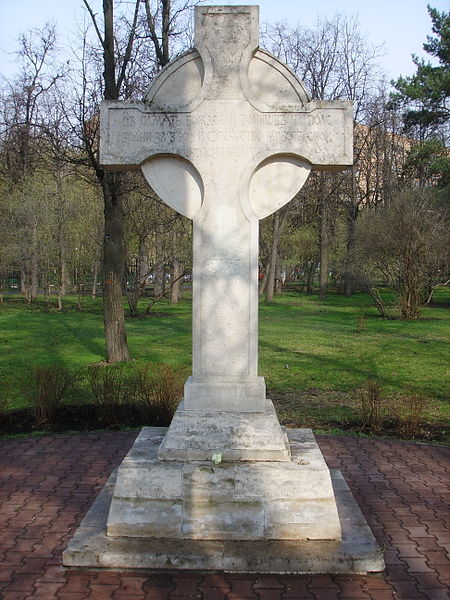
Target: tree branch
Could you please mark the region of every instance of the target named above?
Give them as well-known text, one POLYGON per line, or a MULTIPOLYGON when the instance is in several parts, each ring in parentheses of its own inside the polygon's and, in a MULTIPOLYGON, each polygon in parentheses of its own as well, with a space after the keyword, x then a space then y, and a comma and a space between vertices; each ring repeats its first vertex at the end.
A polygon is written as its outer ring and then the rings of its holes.
POLYGON ((117 82, 117 87, 119 91, 120 89, 125 77, 127 67, 130 60, 133 45, 136 32, 137 21, 138 17, 139 11, 140 0, 136 0, 133 21, 123 61, 119 76, 117 82))
POLYGON ((97 23, 96 16, 92 9, 87 1, 88 0, 83 0, 83 2, 91 17, 91 19, 98 37, 100 42, 103 48, 105 43, 97 23))

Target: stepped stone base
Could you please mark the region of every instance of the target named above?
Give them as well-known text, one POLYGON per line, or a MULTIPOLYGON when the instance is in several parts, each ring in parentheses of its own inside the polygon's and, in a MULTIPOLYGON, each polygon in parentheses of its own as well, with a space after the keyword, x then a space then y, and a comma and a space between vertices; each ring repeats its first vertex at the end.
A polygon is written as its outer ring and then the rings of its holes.
POLYGON ((166 430, 161 428, 144 428, 117 472, 113 474, 93 505, 63 555, 65 566, 122 569, 182 569, 269 573, 360 573, 383 570, 384 565, 381 553, 340 472, 333 472, 333 482, 327 468, 310 430, 291 430, 288 434, 292 458, 291 462, 222 463, 218 465, 204 461, 190 462, 158 460, 157 452, 166 430))
MULTIPOLYGON (((295 539, 340 539, 341 531, 329 471, 321 453, 310 430, 295 430, 289 435, 291 461, 236 461, 214 464, 209 453, 209 460, 194 460, 202 450, 190 449, 191 461, 162 460, 158 458, 165 449, 167 440, 175 428, 174 439, 191 440, 188 432, 183 438, 178 427, 176 415, 158 451, 161 439, 152 428, 144 428, 119 468, 107 523, 107 535, 114 537, 143 537, 174 539, 246 540, 295 539)), ((242 423, 244 433, 257 432, 261 417, 268 416, 281 428, 274 414, 255 413, 255 421, 242 423)), ((195 416, 196 430, 206 432, 206 439, 214 439, 207 413, 202 422, 195 416)), ((223 456, 230 454, 230 437, 223 439, 223 456)), ((217 435, 223 433, 221 418, 215 420, 217 435)), ((224 431, 228 432, 235 415, 229 415, 228 428, 223 420, 224 431)), ((263 455, 268 454, 268 442, 261 441, 263 455)), ((242 453, 241 449, 235 448, 235 452, 242 453)))
MULTIPOLYGON (((280 425, 271 400, 264 400, 263 410, 250 412, 209 411, 187 410, 185 402, 181 402, 157 453, 158 460, 187 461, 205 461, 210 462, 213 454, 220 454, 222 461, 291 461, 291 456, 289 443, 285 432, 280 425)), ((135 452, 128 456, 132 459, 135 452)), ((138 437, 137 444, 141 443, 138 437)))

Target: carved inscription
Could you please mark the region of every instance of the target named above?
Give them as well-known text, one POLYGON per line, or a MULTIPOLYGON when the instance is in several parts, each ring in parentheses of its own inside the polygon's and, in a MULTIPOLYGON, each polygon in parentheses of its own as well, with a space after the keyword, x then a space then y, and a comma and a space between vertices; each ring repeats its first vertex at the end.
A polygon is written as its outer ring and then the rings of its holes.
POLYGON ((224 259, 212 258, 203 262, 202 267, 202 275, 209 277, 215 277, 221 280, 223 277, 230 278, 234 277, 246 280, 249 275, 249 269, 246 261, 238 258, 234 259, 224 259))
POLYGON ((333 146, 335 150, 336 140, 344 127, 343 116, 332 109, 300 113, 263 113, 252 110, 236 112, 212 110, 193 113, 149 113, 128 107, 110 112, 108 130, 110 138, 109 149, 121 156, 132 156, 140 153, 148 156, 153 153, 175 153, 190 157, 235 158, 254 155, 262 149, 283 147, 285 151, 294 150, 301 153, 312 148, 333 146))

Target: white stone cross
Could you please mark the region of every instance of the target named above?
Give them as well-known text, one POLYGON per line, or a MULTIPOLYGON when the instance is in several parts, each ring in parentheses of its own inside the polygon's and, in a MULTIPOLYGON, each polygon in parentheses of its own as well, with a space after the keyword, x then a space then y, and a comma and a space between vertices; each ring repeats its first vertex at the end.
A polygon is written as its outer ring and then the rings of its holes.
POLYGON ((303 185, 311 169, 340 169, 352 164, 352 110, 350 102, 310 101, 302 84, 290 70, 270 54, 258 48, 258 6, 200 6, 195 11, 195 48, 168 65, 151 85, 143 103, 104 102, 101 111, 101 163, 108 169, 141 169, 151 186, 168 205, 194 221, 193 295, 193 354, 192 373, 185 385, 184 409, 198 411, 261 412, 265 410, 265 385, 257 370, 258 274, 258 220, 271 214, 290 200, 303 185))

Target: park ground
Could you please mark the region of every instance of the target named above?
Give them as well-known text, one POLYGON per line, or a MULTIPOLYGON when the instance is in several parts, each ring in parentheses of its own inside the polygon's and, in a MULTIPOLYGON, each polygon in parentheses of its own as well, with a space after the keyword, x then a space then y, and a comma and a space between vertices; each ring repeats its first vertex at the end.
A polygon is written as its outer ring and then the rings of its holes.
MULTIPOLYGON (((260 374, 265 376, 269 396, 273 399, 282 423, 288 426, 312 427, 316 432, 397 437, 442 443, 449 443, 450 406, 449 362, 450 352, 450 290, 441 287, 435 294, 433 304, 423 308, 421 320, 407 321, 396 318, 395 308, 391 310, 392 318, 382 319, 367 295, 355 294, 351 299, 331 292, 325 301, 292 290, 278 297, 271 303, 260 302, 259 321, 260 374), (374 383, 380 397, 375 399, 384 415, 378 424, 368 426, 361 399, 374 383)), ((56 300, 41 298, 30 304, 18 296, 6 296, 0 307, 0 390, 3 414, 29 406, 32 400, 27 392, 34 367, 62 365, 75 374, 76 381, 63 403, 66 407, 81 406, 80 413, 94 401, 84 374, 89 365, 102 363, 105 353, 102 322, 102 299, 66 297, 62 311, 57 311, 56 300)), ((126 370, 146 365, 157 372, 161 364, 171 364, 183 378, 189 374, 191 355, 191 302, 188 298, 174 306, 162 301, 146 312, 147 300, 141 300, 140 317, 127 318, 128 339, 132 360, 126 370)), ((383 295, 387 302, 394 302, 394 296, 387 289, 383 295)))

